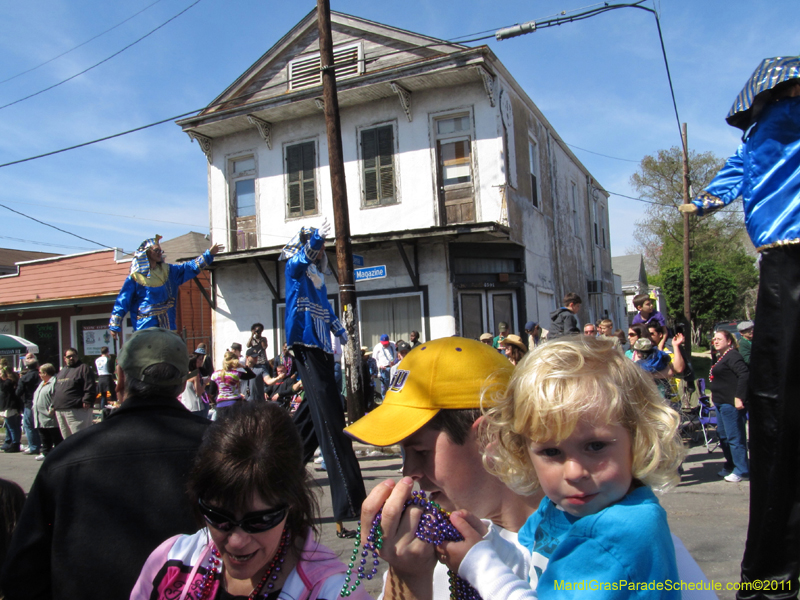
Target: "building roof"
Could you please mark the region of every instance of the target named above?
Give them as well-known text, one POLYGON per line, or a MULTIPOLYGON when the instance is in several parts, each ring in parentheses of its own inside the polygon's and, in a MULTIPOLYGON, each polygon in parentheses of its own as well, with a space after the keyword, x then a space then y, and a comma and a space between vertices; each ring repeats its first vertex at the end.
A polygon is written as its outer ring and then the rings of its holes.
POLYGON ((621 279, 623 290, 627 289, 640 288, 646 289, 648 284, 646 271, 644 265, 643 255, 638 254, 624 256, 612 257, 612 264, 613 272, 619 275, 621 279))
MULTIPOLYGON (((52 305, 66 302, 85 303, 88 299, 116 297, 130 271, 131 257, 114 248, 71 255, 42 255, 46 253, 32 253, 40 256, 29 257, 14 267, 12 273, 0 275, 0 311, 9 310, 9 306, 52 305)), ((161 243, 163 250, 169 254, 169 262, 178 262, 183 258, 195 258, 210 246, 203 234, 191 232, 161 243)))
POLYGON ((59 254, 34 251, 29 251, 13 249, 0 248, 0 274, 4 274, 16 272, 15 263, 20 262, 34 260, 56 256, 59 254))
POLYGON ((59 300, 87 298, 117 295, 130 270, 130 261, 117 262, 115 249, 109 249, 79 254, 58 256, 18 264, 18 272, 0 277, 0 305, 36 303, 59 300))
POLYGON ((172 263, 180 262, 196 258, 210 247, 211 243, 205 234, 194 232, 190 232, 170 240, 160 242, 161 247, 166 256, 166 261, 172 263))

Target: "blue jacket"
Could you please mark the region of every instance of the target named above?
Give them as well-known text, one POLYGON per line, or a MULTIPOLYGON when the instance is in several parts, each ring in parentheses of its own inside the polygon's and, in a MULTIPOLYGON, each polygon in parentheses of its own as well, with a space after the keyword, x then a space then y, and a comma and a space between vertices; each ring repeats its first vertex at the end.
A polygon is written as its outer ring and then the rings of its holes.
POLYGON ((565 599, 589 597, 593 599, 656 598, 680 600, 681 592, 672 588, 680 584, 675 555, 675 550, 665 512, 649 487, 643 486, 631 492, 618 502, 594 514, 579 518, 560 510, 545 496, 537 511, 530 516, 519 532, 518 542, 532 551, 531 570, 531 587, 536 589, 540 599, 553 598, 565 599), (604 589, 604 585, 622 582, 642 585, 650 582, 667 584, 660 590, 632 589, 627 585, 615 589, 604 589), (588 592, 580 587, 580 583, 597 582, 601 587, 588 592))
POLYGON ((287 343, 290 347, 295 344, 311 347, 319 348, 328 353, 333 354, 330 331, 339 337, 345 330, 333 311, 327 298, 327 292, 323 273, 318 270, 314 262, 318 256, 325 241, 315 231, 302 249, 288 259, 285 270, 286 290, 286 317, 285 322, 287 343))
POLYGON ((800 97, 781 100, 765 107, 757 122, 745 135, 744 141, 704 191, 693 202, 698 208, 698 215, 709 213, 727 205, 741 195, 743 202, 746 228, 757 250, 788 243, 800 243, 800 97))
POLYGON ((136 273, 127 277, 116 300, 110 319, 109 330, 119 332, 125 314, 130 312, 134 332, 154 326, 176 331, 176 298, 179 286, 197 276, 202 269, 213 262, 213 257, 208 249, 196 259, 180 264, 168 264, 162 263, 151 269, 150 276, 145 278, 142 274, 136 273))

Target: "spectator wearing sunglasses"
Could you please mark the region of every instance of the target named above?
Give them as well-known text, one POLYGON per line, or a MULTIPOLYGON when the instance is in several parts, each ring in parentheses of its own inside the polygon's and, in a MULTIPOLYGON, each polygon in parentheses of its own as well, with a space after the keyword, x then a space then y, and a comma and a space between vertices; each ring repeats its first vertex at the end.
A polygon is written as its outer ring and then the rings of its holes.
POLYGON ((188 350, 179 335, 164 329, 149 328, 133 334, 123 346, 118 361, 125 375, 125 402, 100 423, 65 439, 47 455, 34 481, 10 545, 0 585, 7 600, 70 600, 103 600, 127 598, 149 554, 168 536, 197 531, 190 500, 186 492, 186 481, 209 421, 188 411, 178 399, 188 376, 188 350))
MULTIPOLYGON (((204 527, 192 535, 180 535, 167 539, 150 555, 130 596, 131 600, 165 600, 181 597, 189 590, 209 600, 241 596, 259 600, 269 597, 292 598, 336 600, 345 581, 346 568, 333 551, 318 542, 314 523, 318 516, 316 499, 311 491, 303 457, 302 443, 290 415, 276 404, 251 402, 232 405, 224 418, 212 424, 199 451, 189 478, 188 489, 198 520, 204 527)), ((360 586, 350 596, 355 599, 370 598, 360 586)))

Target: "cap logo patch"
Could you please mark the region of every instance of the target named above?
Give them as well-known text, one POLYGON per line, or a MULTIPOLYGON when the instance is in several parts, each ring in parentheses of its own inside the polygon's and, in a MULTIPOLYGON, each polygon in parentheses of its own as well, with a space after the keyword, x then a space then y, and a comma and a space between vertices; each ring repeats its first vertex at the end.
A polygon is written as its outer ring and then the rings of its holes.
POLYGON ((391 382, 390 387, 390 391, 396 392, 400 392, 405 384, 409 376, 410 372, 406 370, 402 370, 398 369, 395 374, 391 382))

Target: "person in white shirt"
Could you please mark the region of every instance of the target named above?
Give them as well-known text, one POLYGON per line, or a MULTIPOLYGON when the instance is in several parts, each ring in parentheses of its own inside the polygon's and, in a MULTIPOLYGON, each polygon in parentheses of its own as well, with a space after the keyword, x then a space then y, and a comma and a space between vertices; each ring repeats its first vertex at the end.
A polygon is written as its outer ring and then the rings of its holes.
POLYGON ((103 409, 108 401, 117 402, 116 385, 113 374, 110 356, 110 352, 107 346, 101 347, 101 355, 95 361, 98 377, 97 384, 97 388, 100 399, 100 408, 103 409))
POLYGON ((389 340, 388 334, 381 334, 379 343, 374 347, 372 356, 375 360, 379 370, 381 382, 381 394, 384 398, 389 387, 391 367, 397 362, 397 350, 395 344, 389 340))

